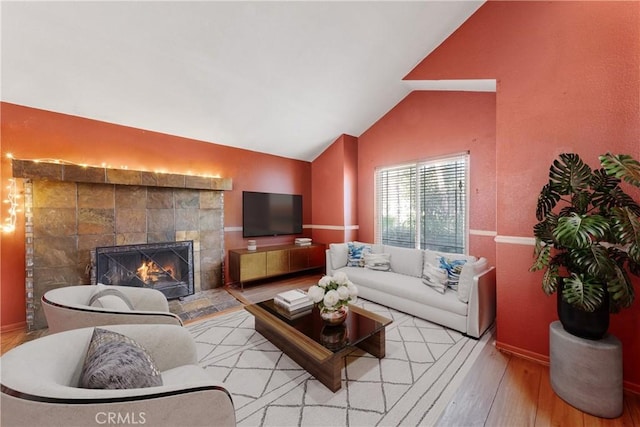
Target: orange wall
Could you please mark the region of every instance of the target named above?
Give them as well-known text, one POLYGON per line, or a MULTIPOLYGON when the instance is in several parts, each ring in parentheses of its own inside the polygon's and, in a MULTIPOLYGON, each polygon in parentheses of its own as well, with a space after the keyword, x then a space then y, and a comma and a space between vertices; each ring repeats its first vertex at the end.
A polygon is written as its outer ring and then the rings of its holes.
MULTIPOLYGON (((547 298, 541 290, 541 274, 528 273, 534 248, 525 242, 532 237, 537 194, 546 182, 549 165, 561 152, 577 152, 593 167, 598 167, 597 156, 607 151, 640 157, 640 1, 621 2, 490 2, 484 5, 448 39, 408 74, 407 79, 444 79, 497 78, 496 110, 497 238, 498 315, 497 322, 498 346, 542 360, 548 360, 548 324, 556 319, 554 298, 547 298), (520 244, 512 243, 522 237, 520 244)), ((625 386, 640 391, 640 338, 640 301, 632 308, 612 317, 610 332, 619 337, 623 343, 625 386)))
MULTIPOLYGON (((495 233, 496 225, 495 134, 495 93, 490 93, 414 91, 359 137, 358 187, 359 237, 362 241, 374 241, 375 226, 374 168, 470 151, 470 229, 495 233)), ((485 236, 480 233, 470 235, 469 253, 478 256, 483 256, 495 265, 495 245, 492 236, 485 236)))
POLYGON ((314 241, 325 244, 355 240, 357 236, 357 230, 352 230, 350 226, 356 225, 357 215, 356 203, 357 197, 357 159, 358 155, 357 138, 347 135, 342 135, 312 162, 312 185, 313 201, 312 205, 314 225, 312 236, 314 241))
MULTIPOLYGON (((304 223, 311 224, 311 167, 310 163, 132 128, 9 104, 1 102, 2 168, 1 173, 2 199, 6 198, 4 186, 11 175, 10 161, 5 157, 8 152, 21 159, 50 158, 98 166, 105 163, 114 167, 126 166, 130 169, 154 170, 164 168, 168 172, 202 174, 215 174, 233 179, 233 191, 225 192, 224 205, 225 227, 242 227, 241 190, 263 191, 302 194, 304 223)), ((0 327, 4 330, 22 326, 25 320, 24 273, 24 220, 19 216, 18 228, 14 233, 1 235, 2 255, 0 277, 0 327)), ((225 233, 225 248, 247 247, 240 231, 229 231, 225 233)), ((275 238, 260 238, 258 244, 265 245, 292 241, 293 236, 275 238)), ((1 214, 4 220, 6 211, 1 214)))

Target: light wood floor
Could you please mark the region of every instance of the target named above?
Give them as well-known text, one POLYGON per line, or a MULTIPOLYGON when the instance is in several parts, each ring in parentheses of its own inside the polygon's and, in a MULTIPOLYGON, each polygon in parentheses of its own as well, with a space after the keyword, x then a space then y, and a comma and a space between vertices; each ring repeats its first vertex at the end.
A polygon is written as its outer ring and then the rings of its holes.
MULTIPOLYGON (((575 427, 586 426, 640 426, 640 395, 624 392, 624 411, 621 417, 614 419, 604 419, 595 417, 573 408, 554 394, 549 381, 549 367, 501 352, 491 344, 486 346, 437 423, 438 426, 507 426, 511 427, 530 426, 536 427, 549 426, 575 427)), ((231 287, 226 289, 239 300, 246 304, 267 299, 284 290, 299 288, 306 289, 319 279, 320 275, 306 275, 285 279, 277 282, 246 286, 242 293, 239 288, 231 287)), ((42 336, 43 332, 15 331, 1 334, 0 354, 26 341, 42 336)))

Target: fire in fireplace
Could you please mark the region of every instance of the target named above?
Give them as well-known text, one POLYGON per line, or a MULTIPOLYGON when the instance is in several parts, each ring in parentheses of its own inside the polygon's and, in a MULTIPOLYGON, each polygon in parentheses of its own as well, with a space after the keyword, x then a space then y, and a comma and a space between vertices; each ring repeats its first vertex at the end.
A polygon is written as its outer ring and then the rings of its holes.
POLYGON ((193 241, 174 242, 100 247, 95 249, 95 282, 110 285, 132 286, 154 288, 164 293, 168 299, 180 298, 194 293, 193 241))

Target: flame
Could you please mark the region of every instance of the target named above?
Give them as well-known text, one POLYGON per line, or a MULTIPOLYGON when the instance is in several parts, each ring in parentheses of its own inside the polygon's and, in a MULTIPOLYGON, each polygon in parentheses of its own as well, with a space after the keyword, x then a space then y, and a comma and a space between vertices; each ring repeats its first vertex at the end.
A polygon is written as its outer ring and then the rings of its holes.
POLYGON ((143 261, 141 266, 137 270, 137 274, 143 282, 148 283, 153 282, 157 282, 161 276, 168 276, 175 280, 174 274, 174 270, 172 266, 168 266, 160 267, 154 262, 150 260, 148 261, 143 261))

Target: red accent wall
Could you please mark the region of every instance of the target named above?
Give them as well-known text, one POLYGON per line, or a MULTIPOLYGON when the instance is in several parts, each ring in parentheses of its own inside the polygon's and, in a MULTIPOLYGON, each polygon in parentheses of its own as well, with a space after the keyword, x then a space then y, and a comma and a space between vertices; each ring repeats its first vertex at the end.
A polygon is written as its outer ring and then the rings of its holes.
MULTIPOLYGON (((359 239, 368 242, 375 241, 375 215, 374 174, 376 168, 470 151, 470 229, 490 233, 496 230, 495 103, 495 93, 413 91, 404 99, 363 134, 359 137, 358 185, 359 239)), ((484 256, 495 266, 495 245, 493 236, 479 233, 470 235, 469 253, 478 256, 484 256)))
POLYGON ((358 151, 357 138, 347 135, 342 135, 312 162, 312 187, 313 201, 312 205, 314 226, 319 228, 314 228, 312 235, 315 242, 328 244, 330 243, 356 240, 358 231, 349 227, 357 224, 357 167, 358 151))
MULTIPOLYGON (((548 360, 548 324, 555 320, 555 297, 549 299, 541 291, 541 274, 528 272, 532 259, 533 247, 505 242, 502 237, 532 237, 537 194, 546 182, 549 165, 561 152, 576 152, 593 167, 598 167, 597 156, 605 152, 626 153, 640 159, 640 1, 616 2, 499 2, 489 1, 452 35, 408 74, 407 79, 452 79, 485 78, 497 79, 496 118, 497 229, 499 242, 496 247, 498 291, 498 346, 540 360, 548 360)), ((640 326, 640 301, 631 308, 611 317, 611 332, 623 342, 625 386, 640 392, 640 341, 638 333, 640 326)), ((635 279, 636 293, 640 290, 635 279)))
MULTIPOLYGON (((6 198, 6 184, 11 175, 11 165, 5 154, 10 153, 21 159, 60 159, 76 163, 100 166, 103 162, 113 167, 127 166, 131 170, 157 170, 164 169, 168 172, 218 175, 233 178, 233 190, 224 193, 224 227, 242 227, 241 192, 245 190, 303 194, 303 223, 311 224, 311 163, 290 159, 138 129, 127 127, 5 103, 1 103, 1 172, 2 200, 6 198)), ((0 240, 2 252, 0 276, 0 327, 5 330, 23 326, 25 321, 25 289, 24 218, 19 214, 18 227, 14 233, 3 233, 0 240)), ((227 231, 225 235, 225 248, 247 247, 240 231, 227 231)), ((293 241, 294 235, 276 238, 258 238, 259 246, 293 241)), ((6 214, 6 204, 1 215, 4 220, 6 214)))

